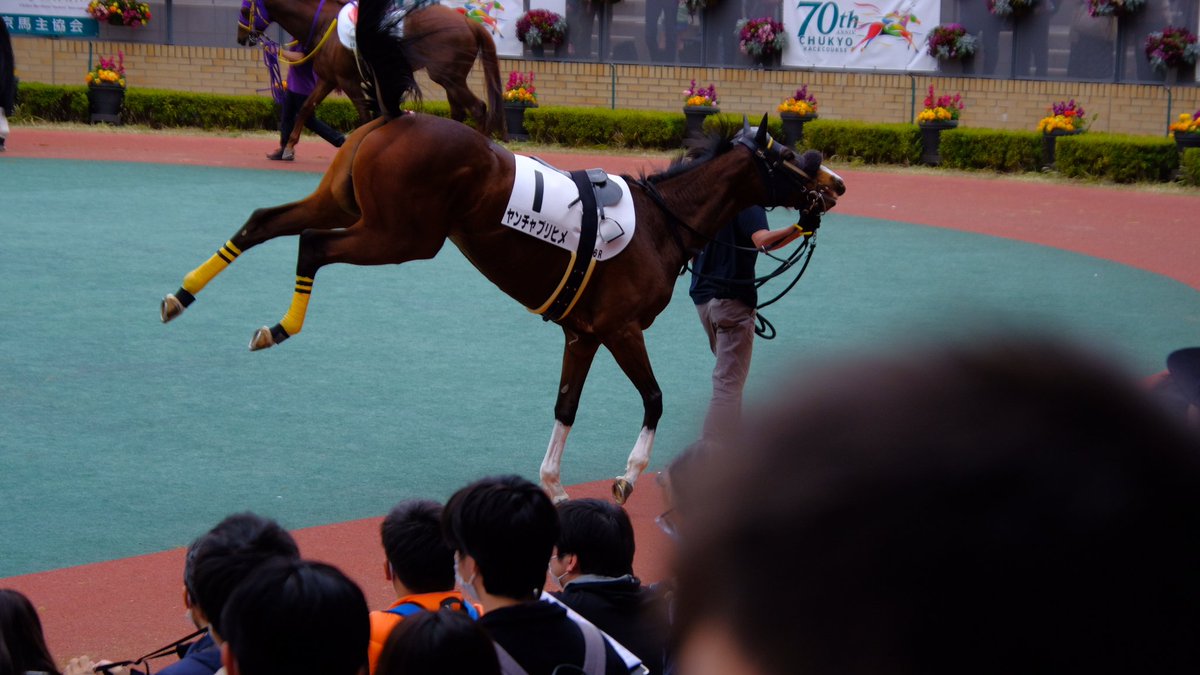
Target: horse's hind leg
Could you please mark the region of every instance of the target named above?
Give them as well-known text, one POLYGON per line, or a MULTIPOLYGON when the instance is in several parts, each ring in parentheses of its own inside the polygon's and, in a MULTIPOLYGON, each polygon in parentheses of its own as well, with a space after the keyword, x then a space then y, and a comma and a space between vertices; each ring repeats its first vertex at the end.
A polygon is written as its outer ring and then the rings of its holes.
POLYGON ((555 422, 548 448, 540 469, 540 477, 543 488, 555 502, 566 500, 567 495, 561 484, 561 462, 566 440, 574 421, 583 386, 599 344, 594 336, 576 334, 564 328, 565 344, 559 391, 555 407, 555 422))
POLYGON ((471 116, 475 123, 476 128, 482 133, 487 134, 487 111, 486 104, 474 95, 472 91, 465 84, 466 73, 461 74, 436 72, 430 69, 430 78, 445 89, 447 94, 447 99, 451 109, 451 117, 457 121, 464 122, 467 115, 471 116))
POLYGON ((346 227, 354 218, 344 211, 331 196, 320 190, 309 198, 285 205, 255 210, 239 231, 205 262, 186 275, 179 290, 175 293, 166 295, 160 305, 161 320, 166 323, 181 315, 194 301, 197 294, 245 251, 261 243, 280 236, 296 235, 307 229, 346 227))
POLYGON ((631 381, 642 397, 644 409, 643 424, 637 440, 627 462, 625 473, 615 479, 612 488, 613 496, 618 504, 624 504, 632 493, 637 480, 648 464, 652 451, 657 425, 662 413, 662 399, 661 390, 654 376, 645 347, 642 330, 631 326, 610 338, 606 337, 603 342, 613 356, 618 365, 631 381))
POLYGON ((251 340, 250 350, 255 351, 271 347, 302 331, 317 271, 323 266, 338 262, 359 265, 397 264, 411 260, 431 258, 439 251, 445 240, 445 232, 439 233, 432 227, 422 229, 403 241, 396 241, 394 231, 368 227, 365 220, 360 220, 347 229, 325 230, 306 229, 300 236, 296 283, 291 305, 280 322, 271 328, 264 327, 257 330, 251 340))

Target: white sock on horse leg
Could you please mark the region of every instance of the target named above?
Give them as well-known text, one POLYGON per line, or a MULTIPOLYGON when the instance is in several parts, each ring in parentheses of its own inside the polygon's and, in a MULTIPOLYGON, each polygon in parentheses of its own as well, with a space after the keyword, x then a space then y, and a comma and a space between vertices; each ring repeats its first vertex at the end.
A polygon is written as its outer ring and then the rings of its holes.
POLYGON ((655 430, 643 427, 640 432, 634 447, 628 459, 625 473, 622 477, 632 485, 636 483, 638 478, 648 465, 651 454, 655 436, 655 430))
POLYGON ((556 420, 546 454, 540 468, 540 477, 542 486, 555 502, 566 500, 568 497, 561 483, 561 463, 566 441, 570 431, 571 427, 556 420))

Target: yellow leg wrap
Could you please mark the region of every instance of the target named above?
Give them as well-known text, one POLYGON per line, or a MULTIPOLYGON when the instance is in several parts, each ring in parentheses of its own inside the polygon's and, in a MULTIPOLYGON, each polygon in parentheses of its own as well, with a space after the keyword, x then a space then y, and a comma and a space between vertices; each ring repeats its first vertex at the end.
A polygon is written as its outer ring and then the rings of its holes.
POLYGON ((240 255, 241 251, 230 242, 228 242, 203 264, 185 276, 181 287, 189 293, 196 294, 240 255))
POLYGON ((301 331, 303 325, 312 289, 313 279, 307 277, 297 276, 296 285, 291 305, 283 318, 280 322, 280 326, 292 337, 301 331))

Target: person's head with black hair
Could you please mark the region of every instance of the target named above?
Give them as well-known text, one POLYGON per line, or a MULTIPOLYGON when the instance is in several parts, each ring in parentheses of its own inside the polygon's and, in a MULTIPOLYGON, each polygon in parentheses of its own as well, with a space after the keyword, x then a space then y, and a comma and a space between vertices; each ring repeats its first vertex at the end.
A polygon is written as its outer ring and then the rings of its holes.
POLYGON ((456 568, 464 594, 489 610, 494 598, 520 602, 537 600, 545 583, 546 567, 559 533, 558 515, 552 502, 540 487, 518 476, 511 475, 482 479, 461 489, 451 497, 443 512, 443 531, 450 546, 456 555, 456 568))
POLYGON ((591 575, 615 578, 633 574, 633 561, 635 553, 635 542, 632 524, 624 509, 610 502, 597 499, 575 499, 557 505, 560 527, 560 532, 550 565, 551 572, 562 586, 581 575, 591 575))
POLYGON ((444 609, 436 612, 420 612, 403 621, 393 630, 384 647, 374 675, 408 675, 418 673, 424 675, 500 675, 501 669, 491 638, 473 619, 461 612, 444 609))
POLYGON ((0 673, 14 673, 18 675, 28 672, 42 672, 59 675, 59 671, 47 647, 41 622, 34 606, 25 595, 13 589, 0 589, 0 673))
POLYGON ((1196 440, 1105 360, 1051 340, 993 339, 960 346, 909 349, 890 357, 860 358, 795 381, 736 443, 716 452, 701 484, 703 528, 689 528, 678 564, 677 623, 684 638, 680 672, 833 675, 996 673, 1200 672, 1200 498, 1200 449, 1196 440), (764 592, 771 606, 787 607, 785 612, 764 610, 764 592))
POLYGON ((222 611, 221 622, 226 643, 223 659, 228 675, 356 675, 365 667, 369 637, 368 607, 362 590, 337 568, 327 564, 297 559, 275 558, 260 565, 235 589, 222 611))
POLYGON ((393 584, 398 597, 413 594, 451 591, 454 587, 453 554, 446 542, 441 530, 442 505, 430 500, 406 500, 394 506, 382 522, 381 529, 382 544, 386 554, 385 575, 393 584))
POLYGON ((189 549, 185 567, 185 588, 190 597, 208 619, 215 641, 225 636, 220 623, 224 606, 231 593, 247 576, 264 563, 275 558, 299 559, 299 550, 292 536, 275 521, 248 512, 228 516, 211 530, 197 539, 189 549))

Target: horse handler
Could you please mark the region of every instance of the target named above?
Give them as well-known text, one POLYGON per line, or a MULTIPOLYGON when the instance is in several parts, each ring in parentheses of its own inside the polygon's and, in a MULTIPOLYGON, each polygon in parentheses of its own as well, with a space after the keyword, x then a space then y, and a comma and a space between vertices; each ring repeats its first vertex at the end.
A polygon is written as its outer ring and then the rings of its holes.
POLYGON ((765 209, 760 206, 752 206, 745 209, 717 233, 694 260, 690 291, 717 362, 712 375, 713 393, 703 428, 702 439, 713 440, 734 429, 740 420, 743 391, 750 367, 756 325, 757 289, 754 283, 756 262, 759 252, 783 247, 819 226, 819 216, 806 217, 805 223, 772 230, 768 226, 765 209))
MULTIPOLYGON (((275 54, 290 63, 281 105, 280 124, 280 144, 277 150, 266 155, 268 159, 278 161, 293 161, 295 157, 295 148, 287 144, 294 128, 296 117, 306 100, 316 87, 316 78, 311 61, 304 61, 305 56, 303 52, 280 50, 274 45, 269 44, 263 47, 270 54, 275 54)), ((345 140, 344 135, 318 119, 314 111, 307 121, 305 126, 335 147, 341 147, 345 140)))

